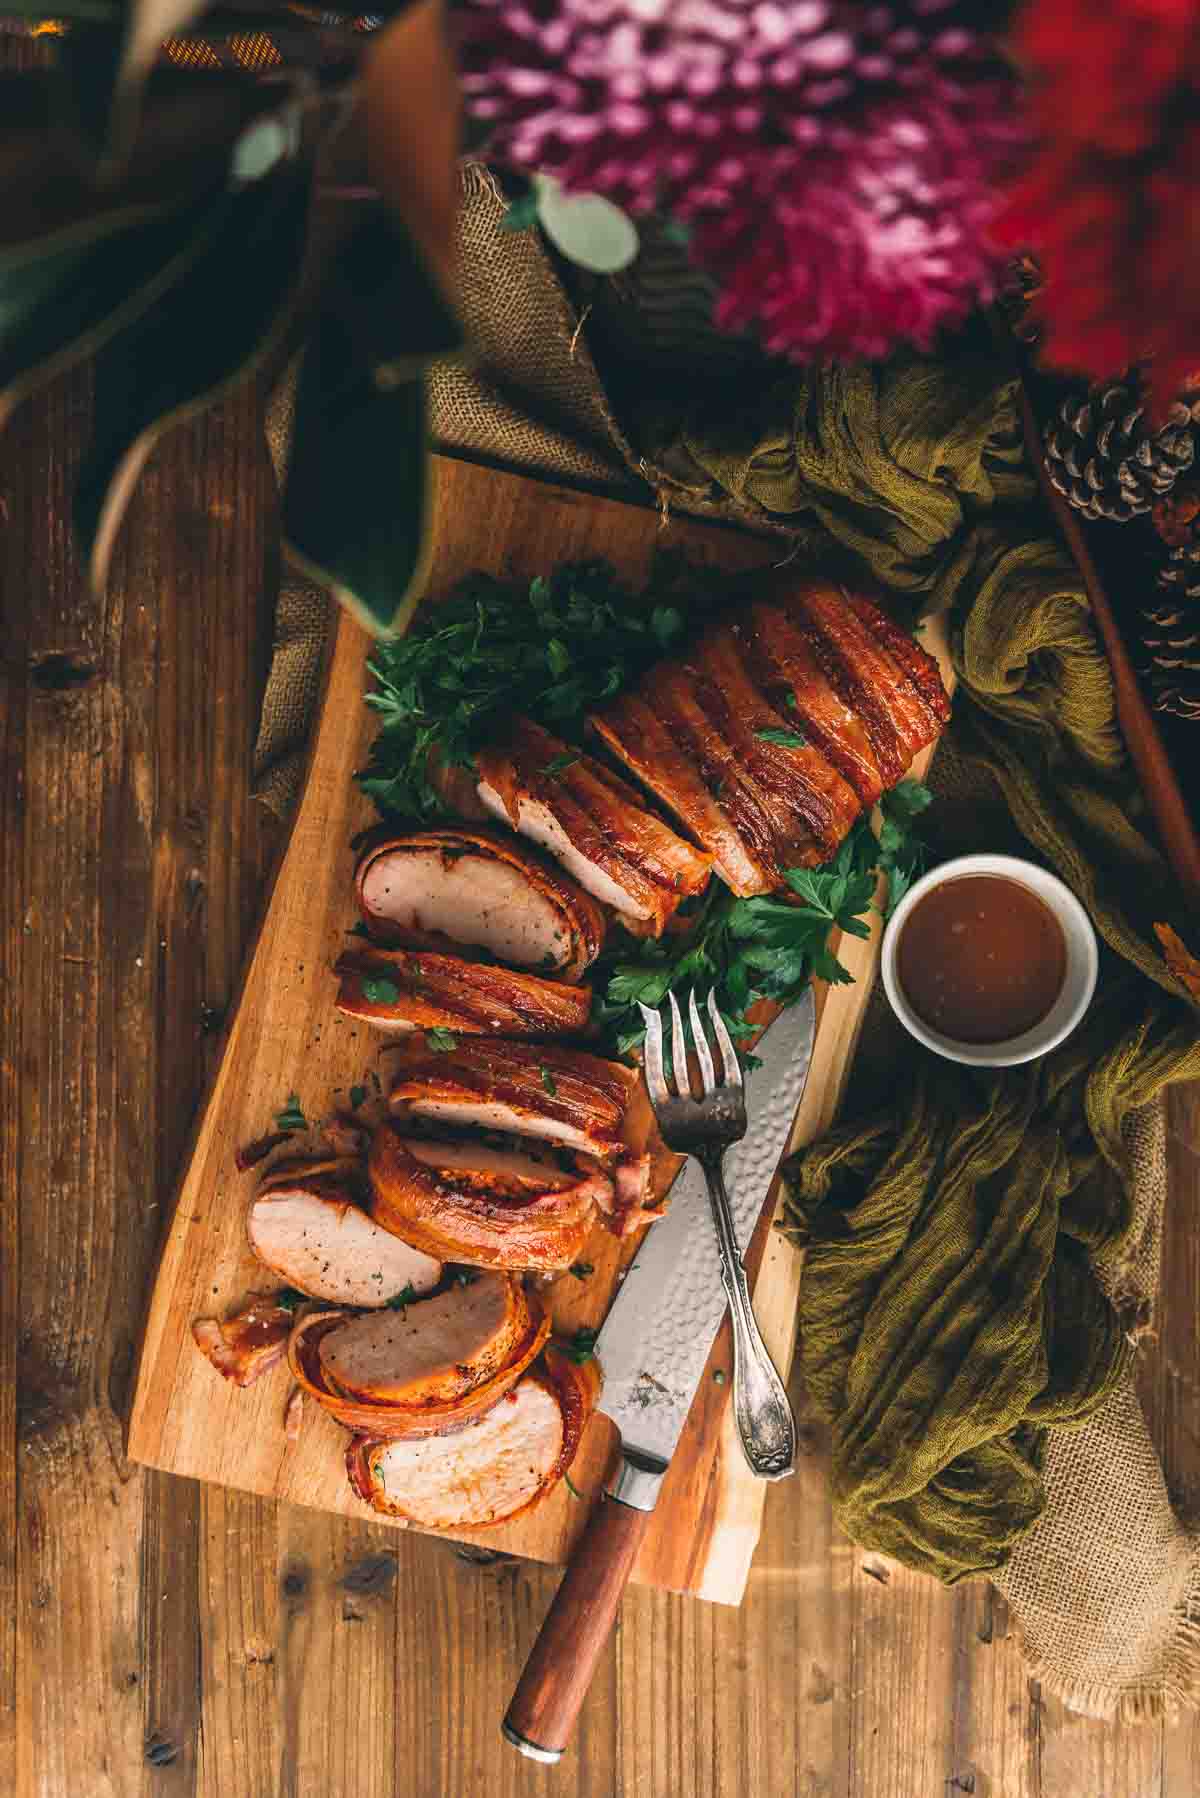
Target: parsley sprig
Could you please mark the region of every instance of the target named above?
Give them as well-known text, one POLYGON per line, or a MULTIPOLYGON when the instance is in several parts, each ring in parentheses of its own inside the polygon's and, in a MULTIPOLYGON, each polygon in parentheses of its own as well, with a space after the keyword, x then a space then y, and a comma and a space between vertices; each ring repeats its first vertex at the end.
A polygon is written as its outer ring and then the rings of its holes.
POLYGON ((684 631, 684 600, 677 581, 665 578, 641 596, 625 590, 608 564, 596 561, 566 565, 525 585, 480 574, 470 576, 453 596, 430 611, 427 622, 400 640, 379 644, 368 666, 376 684, 366 699, 379 716, 381 728, 359 782, 385 816, 432 820, 450 815, 429 774, 434 751, 447 766, 473 767, 472 752, 484 742, 499 719, 511 714, 514 693, 520 693, 522 711, 553 730, 571 729, 589 708, 611 697, 679 641, 684 631))

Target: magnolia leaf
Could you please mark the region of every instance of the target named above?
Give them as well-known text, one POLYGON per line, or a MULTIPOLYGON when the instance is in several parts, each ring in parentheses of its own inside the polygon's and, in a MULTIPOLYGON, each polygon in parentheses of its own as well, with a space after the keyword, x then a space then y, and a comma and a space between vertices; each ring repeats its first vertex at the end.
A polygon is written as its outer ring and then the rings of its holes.
POLYGON ((368 175, 392 212, 412 238, 447 295, 455 294, 455 224, 459 195, 457 163, 460 144, 461 110, 455 65, 446 37, 443 0, 419 0, 375 37, 364 57, 362 80, 363 121, 368 175))
POLYGON ((291 315, 308 226, 310 189, 307 179, 290 174, 222 195, 203 249, 184 276, 147 311, 103 345, 95 364, 95 436, 79 477, 75 500, 74 529, 88 555, 93 586, 103 590, 117 530, 145 459, 165 429, 199 410, 243 378, 278 343, 291 315))
POLYGON ((214 208, 226 205, 224 195, 164 212, 149 206, 109 212, 19 251, 0 251, 0 429, 15 406, 40 384, 98 349, 105 341, 151 308, 202 252, 213 225, 214 208))
POLYGON ((67 117, 96 157, 96 178, 109 182, 127 159, 137 132, 142 87, 158 56, 164 38, 178 35, 205 10, 209 0, 126 0, 117 10, 117 19, 106 16, 104 23, 79 23, 56 47, 67 117))
POLYGON ((460 346, 461 333, 413 244, 381 208, 364 219, 342 252, 302 364, 297 389, 295 430, 282 510, 285 542, 292 559, 315 580, 330 588, 374 635, 399 635, 408 622, 426 568, 428 491, 424 364, 460 346))
POLYGON ((636 227, 621 209, 598 194, 566 194, 554 177, 539 175, 534 177, 539 221, 548 238, 567 259, 594 273, 605 274, 617 272, 632 263, 638 253, 639 241, 636 227))

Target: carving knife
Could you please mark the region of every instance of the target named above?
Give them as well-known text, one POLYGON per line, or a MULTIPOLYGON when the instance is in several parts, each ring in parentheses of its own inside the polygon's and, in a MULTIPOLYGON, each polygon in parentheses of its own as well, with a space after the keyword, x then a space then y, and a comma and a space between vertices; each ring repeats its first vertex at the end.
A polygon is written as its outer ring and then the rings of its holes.
MULTIPOLYGON (((559 1761, 600 1657, 725 1311, 719 1252, 702 1169, 689 1158, 671 1189, 670 1210, 645 1235, 594 1346, 605 1382, 598 1406, 617 1426, 621 1446, 616 1466, 581 1538, 525 1667, 501 1727, 506 1740, 533 1760, 559 1761)), ((780 1014, 754 1047, 764 1064, 746 1078, 747 1135, 727 1151, 725 1170, 740 1251, 744 1256, 788 1140, 811 1062, 815 1030, 815 1006, 811 986, 797 1003, 780 1014)))

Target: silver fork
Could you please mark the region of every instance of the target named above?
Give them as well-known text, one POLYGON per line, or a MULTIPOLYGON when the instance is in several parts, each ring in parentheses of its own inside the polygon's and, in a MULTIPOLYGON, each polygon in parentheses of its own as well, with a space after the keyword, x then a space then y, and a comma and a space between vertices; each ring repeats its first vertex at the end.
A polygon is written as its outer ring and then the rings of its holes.
POLYGON ((704 1093, 698 1101, 691 1093, 682 1019, 674 993, 668 993, 672 1016, 672 1086, 664 1073, 662 1019, 658 1010, 639 1005, 646 1024, 645 1071, 649 1093, 664 1142, 674 1151, 694 1155, 705 1173, 721 1257, 722 1279, 729 1299, 733 1337, 733 1400, 740 1439, 751 1469, 762 1479, 780 1479, 794 1472, 796 1453, 795 1423, 783 1383, 768 1353, 754 1317, 723 1175, 725 1149, 746 1136, 747 1120, 742 1075, 735 1050, 711 989, 705 1005, 722 1066, 722 1080, 717 1082, 713 1058, 693 989, 690 996, 689 1014, 704 1093))

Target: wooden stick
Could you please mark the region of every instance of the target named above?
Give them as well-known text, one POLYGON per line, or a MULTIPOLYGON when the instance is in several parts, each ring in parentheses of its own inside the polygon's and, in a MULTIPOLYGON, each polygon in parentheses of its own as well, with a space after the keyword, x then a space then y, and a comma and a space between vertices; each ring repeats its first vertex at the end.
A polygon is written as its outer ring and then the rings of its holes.
POLYGON ((1165 856, 1191 904, 1200 906, 1200 838, 1172 767, 1155 716, 1148 706, 1119 626, 1077 514, 1053 486, 1045 469, 1043 442, 1023 375, 1019 388, 1026 445, 1044 495, 1081 574, 1112 671, 1119 725, 1159 833, 1165 856))

